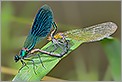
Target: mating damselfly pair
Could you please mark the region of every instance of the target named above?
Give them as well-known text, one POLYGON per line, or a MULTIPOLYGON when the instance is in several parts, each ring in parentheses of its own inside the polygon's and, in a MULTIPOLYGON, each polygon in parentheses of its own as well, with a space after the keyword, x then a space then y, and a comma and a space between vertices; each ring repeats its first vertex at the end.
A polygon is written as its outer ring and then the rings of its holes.
MULTIPOLYGON (((36 55, 40 58, 40 55, 36 54, 36 52, 41 52, 39 53, 45 54, 56 57, 61 57, 68 53, 69 49, 70 51, 70 46, 69 44, 71 39, 78 40, 76 41, 89 42, 98 41, 108 37, 116 31, 117 27, 117 25, 115 23, 111 22, 107 22, 96 25, 81 29, 77 29, 69 31, 62 33, 57 33, 57 29, 58 27, 55 22, 54 20, 53 13, 51 9, 48 5, 43 5, 38 12, 35 17, 34 24, 33 22, 32 28, 29 33, 26 39, 23 47, 20 51, 19 55, 16 55, 14 58, 15 62, 18 62, 20 60, 22 64, 22 67, 18 70, 20 70, 25 66, 27 66, 24 60, 31 61, 32 61, 33 66, 35 74, 35 65, 34 60, 28 58, 31 56, 36 55), (50 51, 49 51, 38 49, 35 48, 36 44, 43 40, 49 33, 50 37, 48 38, 52 43, 47 49, 51 48, 50 47, 50 46, 54 46, 54 49, 50 51), (53 53, 58 49, 56 48, 60 48, 61 49, 61 53, 53 53), (51 30, 52 28, 52 32, 51 30)), ((39 61, 42 63, 43 63, 41 60, 39 61)), ((44 68, 44 65, 42 64, 43 66, 44 68)))

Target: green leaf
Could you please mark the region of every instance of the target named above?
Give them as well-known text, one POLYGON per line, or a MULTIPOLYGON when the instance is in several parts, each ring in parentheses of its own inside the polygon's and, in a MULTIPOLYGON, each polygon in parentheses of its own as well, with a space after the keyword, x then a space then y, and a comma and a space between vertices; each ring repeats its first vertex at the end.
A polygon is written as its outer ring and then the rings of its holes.
MULTIPOLYGON (((13 81, 39 81, 47 74, 53 69, 58 62, 72 51, 76 49, 82 42, 80 41, 70 40, 70 49, 68 53, 61 58, 53 57, 45 54, 41 54, 40 52, 41 59, 43 62, 44 68, 40 62, 39 58, 38 57, 34 57, 33 59, 37 66, 37 68, 35 70, 37 74, 37 76, 34 72, 33 66, 31 62, 26 62, 29 64, 27 64, 29 68, 25 67, 27 66, 23 67, 23 69, 14 77, 13 81)), ((52 42, 49 42, 49 43, 45 45, 42 49, 45 50, 45 48, 47 48, 50 44, 51 46, 52 42)), ((59 50, 61 49, 57 50, 57 52, 61 51, 59 50)))
POLYGON ((111 69, 110 68, 113 78, 113 79, 117 81, 121 79, 121 46, 119 45, 121 45, 119 41, 118 40, 114 38, 115 39, 105 39, 101 42, 104 49, 109 62, 110 67, 111 69))

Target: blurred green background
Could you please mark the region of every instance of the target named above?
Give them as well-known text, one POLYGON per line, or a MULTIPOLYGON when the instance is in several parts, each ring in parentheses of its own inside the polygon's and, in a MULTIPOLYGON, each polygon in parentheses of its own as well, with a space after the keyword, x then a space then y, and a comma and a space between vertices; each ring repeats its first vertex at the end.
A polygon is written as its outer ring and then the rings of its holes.
MULTIPOLYGON (((109 45, 113 48, 113 50, 118 50, 119 54, 116 58, 116 54, 114 54, 112 61, 115 59, 119 60, 119 61, 113 63, 119 67, 113 70, 118 70, 120 73, 120 48, 121 21, 121 2, 119 1, 67 1, 50 1, 46 2, 38 1, 3 1, 1 2, 2 6, 1 8, 2 14, 1 12, 2 21, 1 19, 2 25, 1 33, 2 35, 2 53, 1 58, 2 64, 1 62, 2 67, 6 67, 12 69, 16 69, 18 70, 21 65, 21 63, 15 63, 13 59, 14 55, 18 54, 20 49, 23 47, 23 44, 28 33, 31 28, 31 26, 33 22, 34 17, 41 6, 45 4, 49 5, 52 9, 54 14, 54 18, 56 22, 59 26, 58 31, 61 32, 72 29, 80 28, 89 26, 104 22, 111 21, 115 22, 118 26, 117 30, 112 36, 116 38, 115 43, 112 43, 118 46, 113 46, 109 45)), ((94 42, 90 43, 87 43, 83 44, 74 51, 68 56, 63 59, 48 75, 57 78, 65 80, 83 80, 87 81, 94 80, 92 81, 105 80, 120 80, 120 74, 116 74, 119 76, 113 76, 112 71, 111 73, 110 61, 112 57, 111 55, 107 56, 106 54, 106 50, 107 50, 103 43, 99 42, 94 42)), ((9 81, 7 80, 12 80, 14 76, 13 74, 9 74, 2 71, 2 80, 9 81)), ((45 39, 35 47, 40 48, 45 45, 48 41, 45 39)))

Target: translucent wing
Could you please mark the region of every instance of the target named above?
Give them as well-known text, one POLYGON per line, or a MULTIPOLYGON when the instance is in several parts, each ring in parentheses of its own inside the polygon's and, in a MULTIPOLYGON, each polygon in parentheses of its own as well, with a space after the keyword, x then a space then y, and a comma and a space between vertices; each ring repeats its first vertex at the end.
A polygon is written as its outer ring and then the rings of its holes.
POLYGON ((108 37, 116 31, 117 27, 117 25, 115 23, 111 22, 108 22, 104 23, 96 25, 89 27, 86 28, 73 30, 65 32, 64 34, 67 38, 71 38, 79 41, 88 42, 98 41, 104 38, 108 37))
POLYGON ((47 36, 51 29, 53 21, 53 13, 50 7, 46 5, 45 5, 41 7, 36 16, 34 22, 32 26, 32 28, 29 33, 24 44, 24 48, 28 48, 30 50, 40 41, 47 36))

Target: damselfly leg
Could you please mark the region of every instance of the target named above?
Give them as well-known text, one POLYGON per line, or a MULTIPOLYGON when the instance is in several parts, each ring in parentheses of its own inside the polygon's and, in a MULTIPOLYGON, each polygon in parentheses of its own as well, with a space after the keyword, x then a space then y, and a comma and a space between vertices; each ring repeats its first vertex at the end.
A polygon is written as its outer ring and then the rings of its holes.
POLYGON ((34 60, 30 59, 25 59, 23 60, 31 61, 33 65, 34 73, 37 74, 35 70, 35 67, 37 67, 35 64, 34 60))
POLYGON ((35 64, 34 60, 30 59, 22 59, 24 60, 21 59, 22 66, 19 70, 18 72, 20 72, 21 69, 26 66, 28 68, 29 68, 25 62, 23 60, 27 61, 31 61, 33 65, 34 73, 37 74, 35 71, 35 65, 37 67, 35 64))
POLYGON ((26 66, 28 68, 29 68, 26 63, 22 60, 21 61, 22 65, 18 72, 19 73, 22 68, 26 66))
POLYGON ((59 54, 61 54, 61 57, 68 52, 69 48, 69 41, 67 40, 66 39, 64 35, 62 34, 64 33, 59 33, 58 37, 55 37, 57 30, 57 26, 55 22, 53 24, 54 29, 51 33, 50 36, 52 43, 46 50, 47 50, 51 47, 54 46, 54 49, 49 52, 53 52, 55 51, 59 48, 63 51, 59 54))
MULTIPOLYGON (((28 58, 32 56, 38 56, 40 62, 45 69, 46 69, 41 59, 40 55, 35 52, 33 52, 33 50, 27 55, 27 59, 28 58)), ((34 64, 34 63, 33 59, 30 59, 28 60, 33 62, 33 66, 34 64)), ((25 60, 26 60, 26 59, 25 58, 25 60)), ((36 65, 36 67, 37 67, 37 66, 36 65)))
POLYGON ((43 63, 39 54, 37 54, 38 58, 39 58, 40 62, 45 69, 46 69, 46 68, 43 63))

